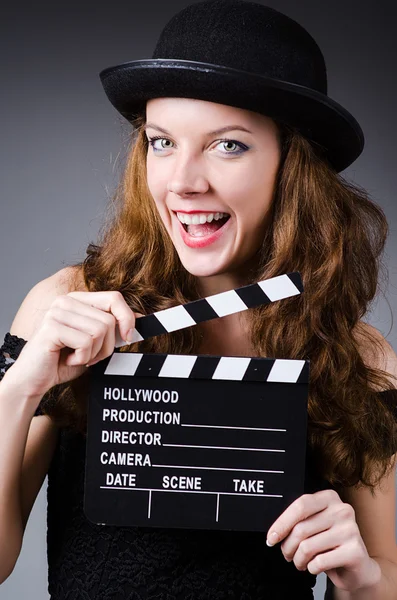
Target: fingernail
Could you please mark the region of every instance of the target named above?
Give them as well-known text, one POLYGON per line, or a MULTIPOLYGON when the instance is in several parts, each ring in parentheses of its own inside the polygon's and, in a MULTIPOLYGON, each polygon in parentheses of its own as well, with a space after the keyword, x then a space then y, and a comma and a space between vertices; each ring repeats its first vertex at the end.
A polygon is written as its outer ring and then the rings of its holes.
POLYGON ((131 343, 133 339, 133 329, 130 329, 127 334, 125 340, 126 342, 131 343))
POLYGON ((271 532, 273 533, 270 533, 266 541, 267 546, 271 547, 275 545, 278 541, 279 538, 277 533, 275 532, 271 532))

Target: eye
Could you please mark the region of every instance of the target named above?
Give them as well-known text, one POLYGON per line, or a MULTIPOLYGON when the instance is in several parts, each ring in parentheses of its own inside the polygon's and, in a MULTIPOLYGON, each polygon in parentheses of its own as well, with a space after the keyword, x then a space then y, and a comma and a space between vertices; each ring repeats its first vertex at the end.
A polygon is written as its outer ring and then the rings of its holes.
MULTIPOLYGON (((236 146, 240 148, 240 151, 242 148, 246 149, 247 147, 237 141, 231 140, 226 139, 224 140, 219 141, 219 144, 223 144, 225 148, 228 144, 229 146, 231 145, 236 146)), ((237 150, 233 150, 235 151, 227 152, 225 153, 231 154, 235 154, 237 150)))
MULTIPOLYGON (((153 149, 156 154, 162 150, 170 149, 173 146, 164 144, 173 144, 170 139, 160 136, 154 136, 148 138, 149 143, 153 149), (160 143, 160 147, 156 147, 155 144, 159 139, 160 143)), ((225 139, 218 140, 217 146, 222 144, 225 148, 228 144, 230 150, 230 145, 236 147, 236 146, 240 149, 230 151, 222 152, 225 154, 234 154, 232 155, 240 154, 248 149, 248 147, 240 142, 224 138, 225 139)))
POLYGON ((152 147, 155 152, 160 150, 169 149, 170 147, 171 146, 164 147, 163 144, 160 144, 161 147, 159 148, 155 147, 155 143, 158 139, 159 140, 172 143, 168 138, 166 138, 159 136, 156 136, 148 138, 149 143, 152 147))

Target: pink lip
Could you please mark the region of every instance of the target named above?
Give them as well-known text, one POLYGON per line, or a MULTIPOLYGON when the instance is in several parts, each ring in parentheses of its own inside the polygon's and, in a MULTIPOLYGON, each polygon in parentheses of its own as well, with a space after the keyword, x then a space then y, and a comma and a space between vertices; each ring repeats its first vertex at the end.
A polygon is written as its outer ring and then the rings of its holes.
POLYGON ((229 218, 223 226, 212 234, 207 236, 198 237, 194 237, 190 235, 184 228, 182 224, 176 216, 179 227, 180 232, 183 240, 186 245, 191 248, 203 248, 213 243, 219 239, 227 228, 232 218, 229 218))

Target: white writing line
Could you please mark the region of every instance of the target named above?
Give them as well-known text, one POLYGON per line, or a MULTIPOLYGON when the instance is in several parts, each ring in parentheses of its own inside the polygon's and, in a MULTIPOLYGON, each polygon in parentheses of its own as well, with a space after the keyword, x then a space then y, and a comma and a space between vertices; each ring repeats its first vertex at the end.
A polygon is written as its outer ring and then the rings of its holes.
POLYGON ((271 452, 285 452, 285 449, 264 449, 252 448, 230 447, 209 446, 195 445, 173 444, 161 444, 164 446, 176 447, 191 448, 198 448, 213 449, 236 450, 256 451, 271 452))
POLYGON ((158 492, 185 493, 208 494, 215 494, 233 496, 266 497, 282 498, 284 495, 272 494, 243 493, 222 492, 210 491, 199 490, 201 491, 191 490, 181 490, 154 488, 156 489, 146 488, 131 487, 111 486, 100 486, 100 489, 124 490, 129 491, 147 491, 158 492))
POLYGON ((148 511, 148 518, 150 518, 151 508, 151 500, 152 490, 149 490, 149 494, 148 511))
POLYGON ((285 472, 282 470, 262 470, 234 468, 228 468, 200 466, 173 465, 166 465, 152 464, 151 467, 172 468, 190 469, 205 470, 210 470, 233 471, 238 471, 260 473, 270 473, 281 474, 285 472))
POLYGON ((216 515, 216 522, 218 522, 219 510, 219 493, 217 494, 217 498, 216 515))
POLYGON ((243 430, 264 431, 281 432, 285 432, 288 430, 284 429, 265 428, 247 427, 227 426, 213 425, 209 425, 189 424, 181 424, 181 426, 190 427, 214 428, 234 429, 241 430, 243 430))

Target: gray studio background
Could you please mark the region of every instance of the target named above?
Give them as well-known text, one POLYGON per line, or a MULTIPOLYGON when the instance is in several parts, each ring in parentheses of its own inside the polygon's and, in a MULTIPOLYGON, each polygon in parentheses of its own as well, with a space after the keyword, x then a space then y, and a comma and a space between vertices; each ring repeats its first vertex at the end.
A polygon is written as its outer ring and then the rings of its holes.
MULTIPOLYGON (((141 4, 118 1, 100 4, 96 2, 44 4, 23 2, 2 8, 0 44, 1 57, 0 232, 1 279, 0 334, 3 339, 23 298, 34 284, 71 262, 84 257, 87 244, 94 241, 101 222, 108 195, 113 190, 119 175, 118 167, 125 150, 124 142, 129 126, 108 102, 97 75, 102 68, 130 60, 150 57, 159 33, 168 19, 190 2, 170 0, 166 3, 147 0, 141 4)), ((390 276, 385 298, 380 298, 366 319, 379 329, 397 351, 397 326, 392 322, 397 306, 397 232, 395 141, 397 117, 395 62, 397 46, 394 36, 394 9, 391 2, 364 3, 359 0, 336 0, 332 3, 313 0, 274 0, 267 3, 301 22, 316 39, 324 53, 328 67, 329 95, 352 112, 363 128, 367 144, 362 155, 343 175, 367 189, 385 211, 390 227, 386 259, 390 276)), ((49 598, 47 588, 45 482, 29 520, 22 552, 12 575, 0 588, 0 600, 45 600, 49 598)), ((320 576, 316 589, 316 599, 323 598, 324 576, 320 576)))

